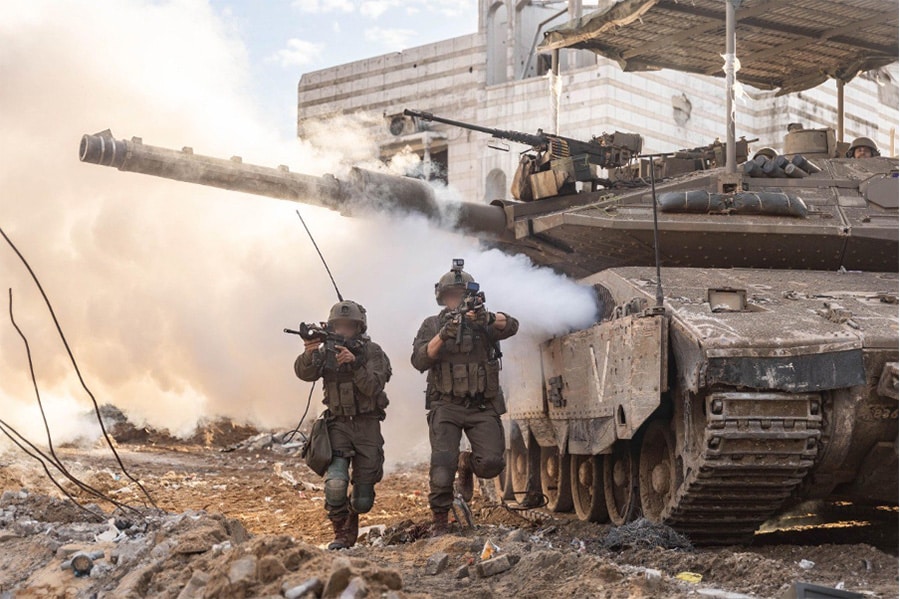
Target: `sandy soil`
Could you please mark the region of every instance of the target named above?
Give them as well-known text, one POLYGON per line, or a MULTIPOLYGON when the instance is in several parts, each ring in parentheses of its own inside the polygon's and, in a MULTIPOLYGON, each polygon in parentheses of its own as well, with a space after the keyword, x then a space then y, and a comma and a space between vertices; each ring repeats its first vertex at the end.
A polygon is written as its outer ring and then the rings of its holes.
MULTIPOLYGON (((339 555, 322 550, 331 533, 323 507, 322 483, 297 457, 265 450, 223 452, 213 446, 157 443, 154 445, 121 445, 120 451, 133 474, 138 475, 164 513, 144 516, 143 522, 134 522, 117 540, 97 540, 96 532, 110 528, 105 522, 93 522, 68 502, 52 499, 60 496, 37 467, 16 454, 0 455, 0 597, 138 597, 280 596, 283 590, 317 576, 327 583, 344 571, 350 572, 349 579, 358 577, 368 593, 357 596, 425 597, 727 597, 725 591, 754 597, 779 597, 791 583, 798 581, 841 587, 875 597, 898 597, 898 519, 896 510, 861 510, 852 506, 832 506, 816 514, 802 509, 758 536, 750 546, 677 551, 658 547, 627 546, 614 551, 603 548, 610 527, 537 510, 522 514, 493 505, 477 493, 471 505, 476 521, 476 530, 457 530, 449 536, 413 539, 423 531, 427 520, 427 470, 424 465, 404 466, 388 474, 379 486, 375 509, 362 517, 361 526, 385 525, 387 536, 371 533, 352 549, 339 555), (103 572, 76 579, 71 570, 61 570, 67 549, 60 548, 80 544, 85 550, 104 551, 103 572), (494 577, 480 577, 474 570, 486 540, 499 546, 515 565, 494 577), (428 559, 436 554, 447 553, 447 566, 436 576, 427 572, 428 559), (130 563, 119 556, 116 564, 110 563, 114 552, 132 551, 136 557, 130 563), (700 583, 685 582, 675 577, 685 571, 702 576, 700 583), (231 576, 252 562, 252 576, 231 576)), ((61 451, 73 474, 122 501, 140 506, 140 496, 134 484, 118 474, 108 449, 67 449, 61 451)), ((143 520, 132 514, 120 514, 120 519, 143 520)))

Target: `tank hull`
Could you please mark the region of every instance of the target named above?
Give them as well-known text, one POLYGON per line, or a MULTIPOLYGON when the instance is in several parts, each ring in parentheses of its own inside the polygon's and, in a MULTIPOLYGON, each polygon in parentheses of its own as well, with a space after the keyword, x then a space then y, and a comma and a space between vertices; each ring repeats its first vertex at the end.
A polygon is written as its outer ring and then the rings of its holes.
MULTIPOLYGON (((653 308, 656 272, 648 267, 608 269, 582 281, 597 288, 605 318, 593 327, 551 340, 542 345, 543 397, 510 398, 510 418, 523 437, 542 447, 552 447, 563 460, 589 455, 610 463, 608 477, 592 478, 594 495, 611 496, 606 512, 618 524, 639 513, 687 533, 696 543, 744 543, 762 523, 799 501, 810 499, 847 500, 862 504, 897 506, 898 436, 897 366, 898 358, 897 273, 671 268, 661 269, 666 299, 663 311, 653 308)), ((572 470, 573 496, 584 495, 585 478, 572 470)))

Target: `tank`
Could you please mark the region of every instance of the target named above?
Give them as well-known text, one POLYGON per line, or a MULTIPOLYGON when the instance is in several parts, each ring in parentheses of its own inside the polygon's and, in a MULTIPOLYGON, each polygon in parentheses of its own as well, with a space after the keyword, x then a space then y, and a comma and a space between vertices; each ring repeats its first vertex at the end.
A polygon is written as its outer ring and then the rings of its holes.
POLYGON ((843 159, 812 144, 802 154, 776 158, 768 173, 750 159, 738 174, 727 173, 703 152, 648 159, 630 169, 616 169, 602 189, 581 179, 584 191, 521 202, 500 199, 491 204, 443 203, 423 181, 353 168, 346 180, 292 173, 286 167, 270 168, 145 145, 139 139, 117 140, 107 131, 82 138, 79 154, 82 161, 199 184, 323 206, 353 217, 378 212, 423 214, 436 225, 481 238, 486 243, 559 271, 595 289, 600 317, 594 325, 541 343, 542 393, 509 397, 508 462, 496 486, 508 499, 539 484, 551 510, 574 511, 580 519, 621 524, 641 516, 673 526, 699 544, 746 543, 762 523, 802 500, 821 499, 896 506, 898 493, 898 163, 896 158, 843 159), (803 175, 788 176, 787 163, 802 166, 803 175), (700 160, 699 171, 685 170, 683 160, 700 160), (654 187, 646 185, 648 174, 661 179, 654 187))

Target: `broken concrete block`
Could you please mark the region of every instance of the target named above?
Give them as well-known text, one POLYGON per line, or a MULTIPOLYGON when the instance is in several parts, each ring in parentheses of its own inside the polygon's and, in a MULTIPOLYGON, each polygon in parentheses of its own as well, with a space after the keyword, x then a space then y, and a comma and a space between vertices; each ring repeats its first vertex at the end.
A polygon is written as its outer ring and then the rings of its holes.
POLYGON ((484 578, 494 576, 510 569, 512 565, 507 555, 501 555, 477 564, 476 568, 479 576, 484 578))
POLYGON ((469 577, 469 565, 463 565, 457 569, 455 575, 455 579, 460 580, 469 577))
POLYGON ((181 591, 177 597, 177 599, 199 599, 203 594, 203 590, 207 583, 209 578, 207 574, 199 570, 195 570, 192 574, 192 577, 181 591))
POLYGON ((433 576, 439 574, 446 568, 449 562, 449 555, 444 552, 437 552, 428 558, 426 565, 426 574, 433 576))
POLYGON ((14 539, 20 536, 9 531, 0 531, 0 543, 14 539))
POLYGON ((352 576, 351 564, 348 558, 338 557, 332 563, 332 571, 323 591, 323 597, 327 598, 338 597, 347 587, 352 576))
POLYGON ((313 578, 301 584, 290 588, 285 589, 283 585, 282 589, 285 599, 299 599, 310 593, 316 596, 321 595, 325 586, 319 578, 313 578))
POLYGON ((802 559, 798 562, 799 567, 805 570, 809 570, 813 568, 816 564, 810 560, 802 559))
POLYGON ((340 599, 362 599, 368 595, 368 586, 363 578, 358 576, 351 579, 348 585, 340 595, 340 599))
POLYGON ((255 555, 247 555, 233 562, 229 570, 228 577, 231 583, 234 584, 239 582, 252 580, 256 573, 257 559, 255 555))
POLYGON ((402 578, 399 571, 392 569, 379 569, 367 577, 371 583, 379 584, 391 590, 398 590, 402 589, 402 578))
POLYGON ((257 567, 257 576, 262 583, 267 584, 276 580, 288 572, 281 561, 276 556, 268 555, 259 559, 257 567))
POLYGON ((520 528, 514 530, 507 534, 504 538, 504 543, 521 542, 526 542, 530 539, 530 534, 527 530, 520 528))

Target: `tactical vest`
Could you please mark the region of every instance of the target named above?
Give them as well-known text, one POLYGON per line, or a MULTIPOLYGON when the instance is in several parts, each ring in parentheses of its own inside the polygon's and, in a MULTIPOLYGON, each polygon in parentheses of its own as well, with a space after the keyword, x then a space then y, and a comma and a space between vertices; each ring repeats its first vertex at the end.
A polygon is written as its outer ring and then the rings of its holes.
POLYGON ((323 373, 324 399, 325 404, 334 416, 383 415, 378 413, 386 408, 388 404, 387 394, 383 390, 375 397, 367 396, 358 392, 353 382, 354 376, 354 371, 351 367, 344 365, 336 371, 327 371, 323 373))
POLYGON ((499 373, 500 369, 500 360, 493 358, 493 347, 484 330, 474 329, 470 324, 463 328, 462 338, 459 344, 452 338, 444 342, 440 359, 430 370, 427 379, 429 388, 434 390, 435 395, 463 398, 483 398, 489 400, 496 398, 500 393, 499 373))

